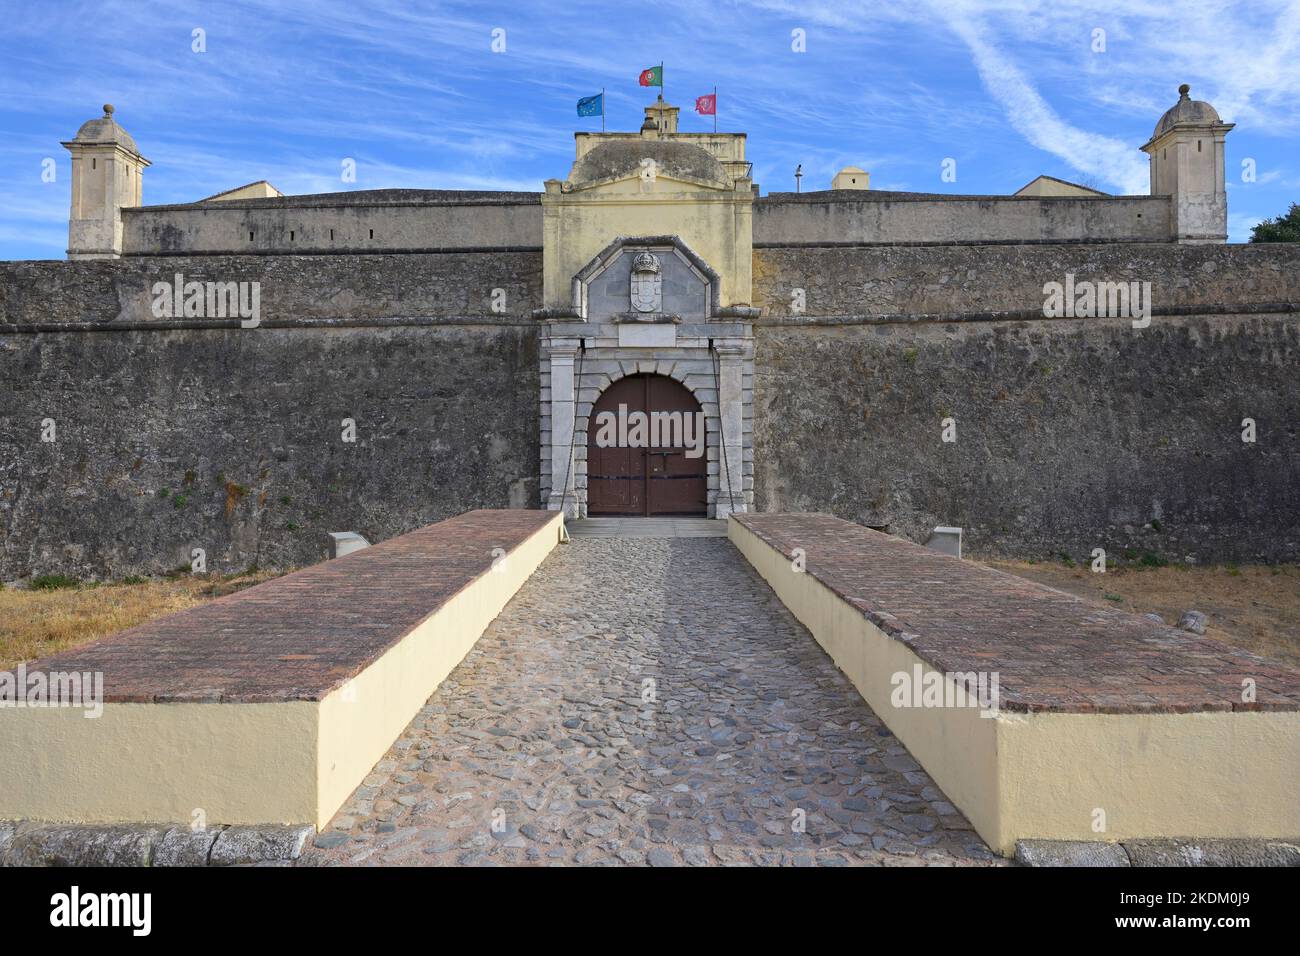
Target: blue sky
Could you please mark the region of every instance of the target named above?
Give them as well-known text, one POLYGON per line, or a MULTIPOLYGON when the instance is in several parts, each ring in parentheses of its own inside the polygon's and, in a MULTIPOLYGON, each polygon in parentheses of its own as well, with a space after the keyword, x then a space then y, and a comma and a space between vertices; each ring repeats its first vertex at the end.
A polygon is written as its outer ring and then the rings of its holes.
POLYGON ((834 171, 851 163, 871 171, 873 189, 1009 194, 1041 172, 1113 192, 1146 193, 1147 159, 1138 150, 1183 81, 1238 126, 1227 139, 1231 239, 1242 242, 1255 221, 1282 213, 1300 193, 1300 0, 1244 2, 1031 2, 1027 0, 880 2, 606 2, 438 3, 415 0, 277 0, 273 2, 103 2, 4 0, 5 29, 0 39, 0 258, 63 258, 69 200, 69 154, 59 145, 107 102, 153 164, 145 176, 145 203, 187 202, 260 178, 289 193, 392 187, 540 190, 543 179, 564 176, 572 160, 572 130, 600 128, 575 116, 576 98, 606 88, 610 129, 636 129, 651 94, 636 85, 638 71, 664 60, 668 100, 683 107, 682 128, 708 130, 712 121, 688 112, 695 96, 719 88, 719 130, 746 131, 756 179, 765 192, 793 189, 793 168, 802 163, 805 189, 827 188, 834 171), (941 163, 957 159, 957 182, 941 182, 941 163), (346 158, 356 160, 356 184, 340 181, 346 158), (42 161, 57 161, 57 181, 42 182, 42 161), (1242 159, 1255 161, 1256 182, 1241 181, 1242 159), (195 28, 206 31, 206 53, 191 51, 195 28), (505 52, 492 52, 493 30, 505 30, 505 52), (806 52, 791 49, 794 30, 805 31, 806 52), (1105 52, 1093 52, 1097 29, 1104 31, 1105 52))

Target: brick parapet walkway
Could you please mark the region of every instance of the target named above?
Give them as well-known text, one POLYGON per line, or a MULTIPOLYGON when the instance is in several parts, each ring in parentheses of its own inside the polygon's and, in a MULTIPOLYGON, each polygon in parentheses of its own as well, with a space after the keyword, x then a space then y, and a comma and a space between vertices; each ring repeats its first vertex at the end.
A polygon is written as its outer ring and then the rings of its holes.
POLYGON ((1025 712, 1119 713, 1278 710, 1300 710, 1300 669, 1122 611, 1097 606, 1051 588, 823 514, 746 514, 733 519, 791 560, 802 549, 807 572, 858 610, 882 631, 912 649, 925 663, 944 673, 995 672, 999 674, 1001 709, 1025 712), (1243 700, 1243 681, 1254 681, 1255 701, 1243 700))
POLYGON ((508 552, 541 529, 555 514, 543 511, 482 510, 469 512, 367 548, 158 619, 79 648, 27 664, 28 672, 103 672, 106 702, 265 702, 321 699, 363 670, 492 566, 495 548, 508 552))

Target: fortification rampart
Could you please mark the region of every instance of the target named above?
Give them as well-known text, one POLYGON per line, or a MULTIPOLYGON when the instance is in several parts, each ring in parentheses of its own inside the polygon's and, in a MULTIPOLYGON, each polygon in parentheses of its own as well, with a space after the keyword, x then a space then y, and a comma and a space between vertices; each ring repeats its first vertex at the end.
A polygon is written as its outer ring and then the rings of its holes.
POLYGON ((542 243, 542 214, 538 194, 415 190, 384 190, 359 193, 345 193, 126 208, 122 210, 124 255, 205 255, 330 254, 389 252, 419 252, 466 249, 540 250, 542 243))
POLYGON ((754 203, 753 247, 813 244, 975 243, 1168 242, 1173 239, 1170 197, 1095 197, 954 196, 853 190, 794 194, 770 194, 754 203))
MULTIPOLYGON (((822 510, 918 539, 936 524, 962 524, 975 551, 1085 559, 1093 548, 1198 560, 1300 560, 1300 396, 1294 373, 1300 365, 1300 249, 1271 247, 1098 244, 961 247, 772 248, 756 251, 753 404, 755 504, 758 510, 822 510), (1083 279, 1152 282, 1154 314, 1145 329, 1124 318, 1042 318, 1043 284, 1069 272, 1083 279), (955 442, 941 441, 945 418, 955 421, 955 442), (804 289, 805 310, 791 311, 794 288, 804 289), (1241 440, 1247 417, 1255 423, 1255 442, 1241 440)), ((474 507, 537 507, 540 500, 539 325, 529 314, 541 303, 541 253, 479 253, 421 255, 180 257, 0 264, 0 578, 48 572, 115 577, 179 567, 202 547, 213 570, 305 564, 321 558, 326 531, 356 530, 378 540, 474 507), (239 318, 155 316, 151 285, 180 273, 189 281, 259 282, 262 314, 258 328, 241 328, 239 318), (356 442, 343 441, 346 418, 355 424, 356 442), (55 441, 42 441, 47 420, 55 425, 55 441)))

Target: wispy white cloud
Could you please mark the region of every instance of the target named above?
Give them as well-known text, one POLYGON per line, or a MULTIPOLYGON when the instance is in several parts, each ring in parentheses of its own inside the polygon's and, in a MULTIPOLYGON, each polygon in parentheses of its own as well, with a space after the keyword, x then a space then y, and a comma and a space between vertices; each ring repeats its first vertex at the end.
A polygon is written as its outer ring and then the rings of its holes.
POLYGON ((692 96, 719 87, 721 128, 747 131, 757 179, 769 189, 791 189, 794 165, 803 164, 806 188, 825 188, 836 170, 851 163, 871 170, 874 183, 924 191, 1009 192, 1039 173, 1094 180, 1101 189, 1146 192, 1146 159, 1137 150, 1184 80, 1240 126, 1229 140, 1231 172, 1243 154, 1269 172, 1233 191, 1234 212, 1276 215, 1300 172, 1286 139, 1300 133, 1300 0, 981 0, 875 4, 859 0, 747 0, 701 5, 695 0, 657 0, 650 18, 642 5, 528 0, 506 5, 396 0, 230 0, 221 4, 135 0, 49 0, 9 10, 0 45, 0 125, 10 133, 0 151, 0 228, 9 234, 52 235, 66 215, 66 183, 44 192, 35 174, 44 155, 68 162, 58 144, 109 100, 154 165, 146 175, 147 202, 186 202, 261 177, 291 192, 402 186, 531 189, 569 169, 573 128, 599 128, 573 116, 576 97, 606 87, 610 128, 636 128, 648 96, 633 79, 641 67, 666 60, 669 98, 684 107, 683 128, 708 129, 710 122, 688 113, 692 96), (961 183, 941 183, 939 162, 950 155, 960 162, 961 183), (343 157, 357 159, 360 181, 344 185, 338 175, 343 157), (190 52, 190 30, 207 29, 207 53, 190 52), (1107 31, 1106 53, 1093 54, 1088 41, 1097 27, 1107 31), (492 29, 505 29, 507 52, 491 53, 492 29), (792 50, 793 29, 807 32, 807 53, 792 50))
POLYGON ((959 13, 950 17, 948 25, 968 46, 981 79, 990 94, 1004 109, 1007 121, 1031 144, 1061 159, 1074 169, 1101 179, 1124 193, 1139 194, 1149 190, 1148 163, 1135 152, 1132 145, 1121 139, 1080 128, 1066 121, 1050 106, 1026 73, 996 45, 987 26, 976 18, 959 13))
POLYGON ((1038 0, 928 0, 924 3, 883 5, 767 0, 763 8, 856 34, 901 28, 928 31, 927 42, 942 43, 933 32, 958 38, 1002 118, 1029 144, 1053 156, 1080 175, 1091 176, 1122 192, 1143 193, 1149 188, 1146 159, 1136 149, 1161 113, 1174 103, 1178 82, 1191 82, 1198 97, 1210 99, 1224 117, 1270 136, 1294 135, 1300 126, 1300 0, 1186 0, 1177 4, 1152 0, 1083 0, 1069 3, 1038 0), (1130 117, 1139 135, 1117 134, 1098 125, 1118 115, 1130 117), (1094 30, 1104 31, 1105 50, 1093 51, 1094 30))

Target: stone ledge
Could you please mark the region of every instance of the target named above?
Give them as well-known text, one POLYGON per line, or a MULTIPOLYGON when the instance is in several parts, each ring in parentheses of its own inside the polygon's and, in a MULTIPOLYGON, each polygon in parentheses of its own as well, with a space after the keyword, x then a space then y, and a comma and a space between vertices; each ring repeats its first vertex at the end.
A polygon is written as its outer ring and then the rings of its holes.
POLYGON ((1017 840, 1015 858, 1022 865, 1034 867, 1104 867, 1300 866, 1300 840, 1280 841, 1249 839, 1200 840, 1195 839, 1170 839, 1100 843, 1087 841, 1017 840))
POLYGON ((297 860, 316 827, 309 825, 216 826, 196 831, 185 825, 70 825, 37 823, 29 821, 0 822, 0 867, 76 866, 137 867, 261 865, 283 865, 297 860))

